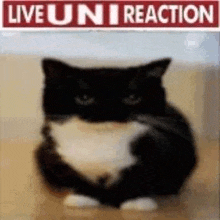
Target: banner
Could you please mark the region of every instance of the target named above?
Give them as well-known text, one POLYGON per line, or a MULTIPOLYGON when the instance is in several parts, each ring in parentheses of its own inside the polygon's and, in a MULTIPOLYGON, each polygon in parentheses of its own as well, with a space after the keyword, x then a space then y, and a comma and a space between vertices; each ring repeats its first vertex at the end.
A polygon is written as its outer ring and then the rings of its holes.
POLYGON ((2 29, 6 30, 9 29, 16 29, 23 30, 28 29, 41 30, 80 29, 104 29, 109 30, 120 29, 124 30, 131 29, 151 29, 158 30, 165 29, 178 30, 179 27, 182 30, 199 30, 203 29, 212 31, 219 30, 219 1, 155 1, 45 1, 41 0, 35 1, 16 1, 6 0, 2 2, 2 29))

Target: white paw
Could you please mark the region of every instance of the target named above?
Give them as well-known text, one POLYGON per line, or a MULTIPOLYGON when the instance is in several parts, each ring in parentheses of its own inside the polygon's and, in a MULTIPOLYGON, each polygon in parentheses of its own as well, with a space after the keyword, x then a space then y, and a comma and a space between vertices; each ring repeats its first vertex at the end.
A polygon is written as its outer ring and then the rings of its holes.
POLYGON ((142 197, 144 198, 139 198, 131 200, 126 201, 121 204, 120 208, 124 210, 140 210, 149 211, 154 210, 158 208, 158 206, 155 200, 151 198, 147 197, 142 197))
POLYGON ((71 194, 67 196, 66 197, 64 200, 64 205, 69 206, 82 207, 86 207, 90 206, 91 207, 98 206, 100 204, 98 200, 85 196, 81 195, 77 195, 71 194))

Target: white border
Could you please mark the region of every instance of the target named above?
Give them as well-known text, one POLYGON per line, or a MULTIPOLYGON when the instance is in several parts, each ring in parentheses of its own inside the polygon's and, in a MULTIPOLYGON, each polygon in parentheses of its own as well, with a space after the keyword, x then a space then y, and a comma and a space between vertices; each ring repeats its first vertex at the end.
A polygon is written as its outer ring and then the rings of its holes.
POLYGON ((3 14, 3 0, 0 0, 0 30, 4 29, 3 28, 3 18, 2 20, 3 14))
MULTIPOLYGON (((39 28, 29 27, 24 28, 10 27, 3 27, 3 18, 2 20, 3 14, 3 0, 0 0, 0 31, 17 31, 28 32, 28 31, 32 32, 53 31, 123 31, 156 31, 154 32, 163 31, 186 32, 190 31, 194 31, 198 32, 202 31, 211 32, 220 32, 220 0, 215 0, 218 1, 219 21, 219 27, 215 28, 210 28, 194 27, 190 28, 178 27, 169 28, 165 27, 136 27, 132 28, 130 27, 126 28, 118 27, 43 27, 39 28)), ((127 2, 132 1, 136 1, 134 0, 105 0, 106 2, 110 2, 115 1, 113 2, 122 1, 127 2)), ((33 0, 4 0, 10 2, 10 1, 14 2, 15 1, 35 1, 33 0)), ((176 1, 176 2, 180 1, 191 2, 190 0, 168 0, 171 1, 176 1)), ((55 0, 38 0, 36 1, 48 2, 53 1, 55 0)), ((81 0, 82 2, 85 1, 89 1, 93 2, 95 0, 81 0)), ((154 1, 152 0, 139 0, 148 2, 149 1, 154 1)), ((210 1, 208 0, 193 0, 196 1, 210 1)), ((74 2, 76 0, 66 0, 68 1, 72 1, 74 2)), ((160 0, 153 0, 156 1, 162 1, 160 0)))
MULTIPOLYGON (((138 0, 66 0, 64 1, 66 1, 73 2, 78 1, 78 2, 82 1, 81 2, 85 1, 83 2, 91 1, 91 2, 95 1, 99 1, 114 2, 120 1, 129 2, 134 2, 138 0)), ((48 2, 53 1, 57 2, 55 1, 59 1, 63 2, 64 0, 3 0, 5 1, 11 2, 18 1, 37 1, 48 2)), ((189 2, 189 4, 192 0, 164 0, 165 1, 177 1, 175 2, 182 1, 189 2)), ((150 2, 154 1, 152 2, 157 1, 163 1, 161 0, 139 0, 140 1, 145 1, 147 2, 152 1, 150 2)), ((220 1, 218 0, 193 0, 194 1, 220 1)), ((2 1, 4 1, 2 0, 0 0, 2 1)))

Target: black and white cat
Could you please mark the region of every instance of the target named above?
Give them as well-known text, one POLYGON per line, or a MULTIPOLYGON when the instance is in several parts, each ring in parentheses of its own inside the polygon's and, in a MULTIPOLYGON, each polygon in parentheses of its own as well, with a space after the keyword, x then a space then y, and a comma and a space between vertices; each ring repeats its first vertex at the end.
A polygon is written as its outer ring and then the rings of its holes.
POLYGON ((68 189, 70 193, 65 199, 65 204, 75 206, 97 206, 101 204, 128 209, 151 210, 157 208, 157 204, 153 197, 160 195, 169 195, 178 193, 186 178, 195 166, 196 160, 194 143, 190 128, 181 114, 166 102, 165 90, 162 84, 162 77, 169 65, 171 60, 167 59, 158 60, 142 66, 126 68, 86 68, 72 67, 60 61, 45 58, 42 63, 45 76, 45 83, 43 97, 43 107, 45 115, 45 121, 42 131, 44 140, 35 153, 39 168, 45 180, 53 187, 57 189, 68 189))

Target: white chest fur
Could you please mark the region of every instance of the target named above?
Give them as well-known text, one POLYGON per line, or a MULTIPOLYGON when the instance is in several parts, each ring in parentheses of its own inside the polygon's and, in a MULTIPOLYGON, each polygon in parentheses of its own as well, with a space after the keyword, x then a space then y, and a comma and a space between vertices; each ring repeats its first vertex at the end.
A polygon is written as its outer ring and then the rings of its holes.
POLYGON ((135 122, 133 122, 121 125, 114 123, 87 123, 74 117, 73 119, 61 124, 53 122, 50 123, 52 136, 58 145, 57 151, 64 161, 90 180, 96 182, 99 177, 107 175, 111 177, 108 183, 113 182, 119 178, 119 173, 121 169, 128 167, 135 163, 136 159, 135 157, 131 155, 129 147, 130 142, 136 137, 149 129, 149 127, 135 122))

